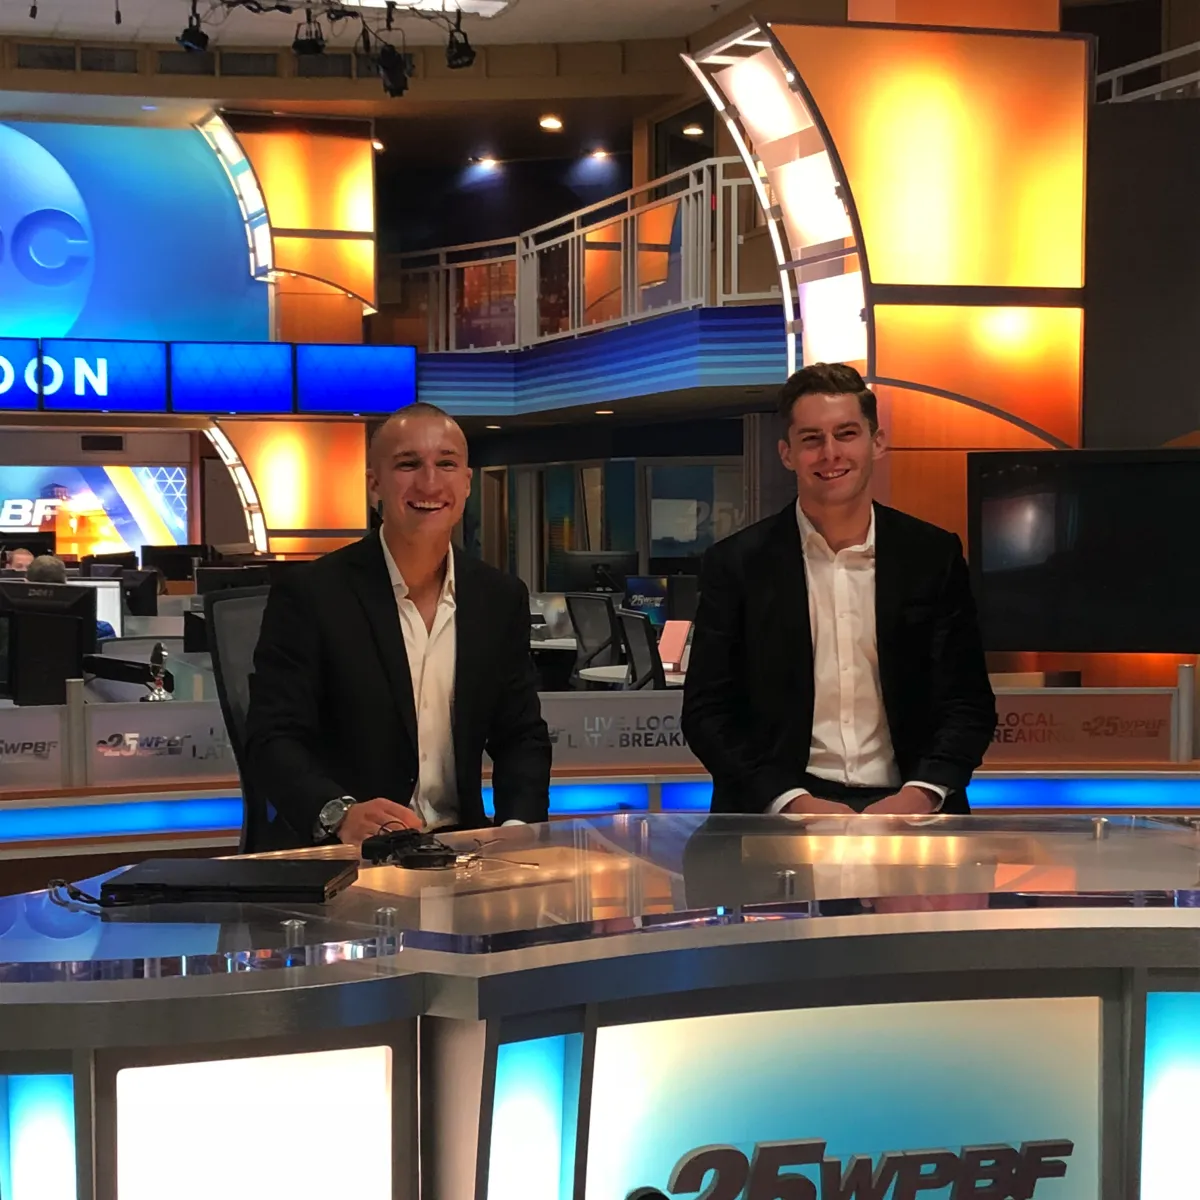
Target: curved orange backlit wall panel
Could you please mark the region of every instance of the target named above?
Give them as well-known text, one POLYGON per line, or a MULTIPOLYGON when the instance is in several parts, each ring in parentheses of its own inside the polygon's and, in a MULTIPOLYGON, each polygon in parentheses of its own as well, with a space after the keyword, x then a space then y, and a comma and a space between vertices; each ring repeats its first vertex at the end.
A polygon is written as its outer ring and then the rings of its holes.
MULTIPOLYGON (((369 138, 284 129, 261 132, 240 132, 237 138, 252 166, 262 192, 270 221, 279 307, 277 336, 282 340, 306 340, 292 336, 316 296, 354 298, 358 306, 346 312, 326 341, 361 341, 363 311, 376 305, 374 178, 374 152, 369 138), (315 286, 289 287, 291 276, 314 282, 315 286)), ((328 303, 318 306, 326 323, 334 312, 328 303)))
POLYGON ((367 526, 367 501, 365 480, 366 430, 363 421, 347 422, 225 419, 218 422, 220 431, 232 446, 250 478, 260 506, 271 553, 324 553, 360 536, 367 526))
POLYGON ((848 361, 860 366, 879 395, 893 453, 880 479, 880 497, 965 534, 965 455, 969 450, 1029 446, 1078 446, 1081 435, 1086 118, 1091 82, 1090 44, 1083 38, 1044 32, 1057 27, 1057 5, 1039 0, 980 0, 969 5, 938 0, 850 0, 850 18, 895 24, 755 25, 686 60, 711 97, 756 180, 778 260, 790 324, 789 361, 848 361), (976 26, 990 20, 1010 31, 1019 22, 1032 32, 917 27, 918 22, 976 26))

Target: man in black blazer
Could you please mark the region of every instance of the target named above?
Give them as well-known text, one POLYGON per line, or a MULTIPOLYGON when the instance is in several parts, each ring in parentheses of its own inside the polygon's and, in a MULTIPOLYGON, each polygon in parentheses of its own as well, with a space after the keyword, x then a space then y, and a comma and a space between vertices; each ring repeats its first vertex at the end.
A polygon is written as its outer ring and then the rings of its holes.
POLYGON ((382 529, 287 576, 271 588, 250 682, 247 753, 253 786, 276 812, 270 842, 302 846, 334 839, 356 843, 384 828, 475 828, 487 825, 480 791, 484 750, 492 757, 496 824, 546 821, 552 744, 541 713, 529 644, 528 591, 519 580, 465 556, 451 546, 451 535, 463 512, 471 481, 464 434, 454 421, 434 406, 417 404, 396 414, 378 430, 369 447, 367 481, 372 500, 383 507, 382 529))
POLYGON ((960 540, 951 533, 870 500, 871 475, 884 446, 874 396, 851 366, 816 364, 794 374, 781 391, 781 460, 797 477, 798 503, 712 547, 705 558, 681 724, 689 745, 714 778, 712 810, 719 813, 822 812, 901 814, 968 811, 965 790, 994 733, 996 713, 960 540))

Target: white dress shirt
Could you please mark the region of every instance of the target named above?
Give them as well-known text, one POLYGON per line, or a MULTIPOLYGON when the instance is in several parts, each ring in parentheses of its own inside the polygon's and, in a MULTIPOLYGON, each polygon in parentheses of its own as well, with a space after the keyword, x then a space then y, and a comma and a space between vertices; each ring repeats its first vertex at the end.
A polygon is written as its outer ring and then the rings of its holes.
POLYGON ((395 597, 411 676, 418 734, 418 783, 409 804, 429 829, 457 823, 459 817, 452 719, 456 665, 456 613, 454 556, 452 550, 447 557, 445 576, 432 627, 428 630, 384 539, 380 538, 385 561, 395 597))
MULTIPOLYGON (((945 801, 946 789, 919 781, 903 781, 897 766, 880 684, 876 628, 875 553, 875 517, 873 508, 866 540, 859 545, 834 552, 797 503, 796 511, 803 549, 813 652, 814 692, 813 726, 808 765, 809 774, 846 785, 897 789, 904 783, 930 791, 945 801)), ((795 788, 775 799, 769 811, 777 812, 807 791, 795 788)))

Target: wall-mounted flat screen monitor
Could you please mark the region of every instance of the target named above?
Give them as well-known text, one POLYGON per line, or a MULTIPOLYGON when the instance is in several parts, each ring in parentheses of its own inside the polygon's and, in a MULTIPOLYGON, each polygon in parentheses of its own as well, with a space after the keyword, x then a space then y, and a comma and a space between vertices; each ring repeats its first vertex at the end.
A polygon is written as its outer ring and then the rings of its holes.
POLYGON ((1200 450, 1156 451, 1051 451, 976 453, 968 457, 968 513, 971 577, 986 649, 995 651, 1200 653, 1200 450))

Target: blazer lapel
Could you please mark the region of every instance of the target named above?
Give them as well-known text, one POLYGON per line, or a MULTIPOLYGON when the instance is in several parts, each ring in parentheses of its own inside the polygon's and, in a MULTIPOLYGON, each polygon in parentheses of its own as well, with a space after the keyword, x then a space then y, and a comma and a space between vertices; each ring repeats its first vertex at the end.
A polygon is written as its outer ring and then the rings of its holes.
POLYGON ((903 551, 897 540, 889 509, 876 503, 874 507, 875 519, 875 606, 877 654, 882 697, 889 724, 895 727, 892 717, 898 696, 899 668, 897 657, 903 599, 903 551))
POLYGON ((481 639, 485 638, 489 614, 479 588, 474 586, 474 561, 453 548, 455 571, 455 676, 452 715, 452 730, 457 770, 470 761, 470 756, 464 744, 464 738, 472 726, 473 714, 472 705, 481 656, 481 639))
POLYGON ((769 607, 764 627, 778 630, 778 661, 785 678, 783 701, 786 713, 793 725, 793 735, 802 746, 805 761, 811 739, 814 688, 813 650, 804 559, 795 508, 793 503, 780 514, 764 566, 767 599, 769 607))
POLYGON ((379 533, 375 533, 358 544, 362 552, 353 560, 355 569, 351 574, 353 589, 364 610, 403 725, 415 751, 418 743, 416 715, 411 674, 394 593, 383 556, 379 533))

